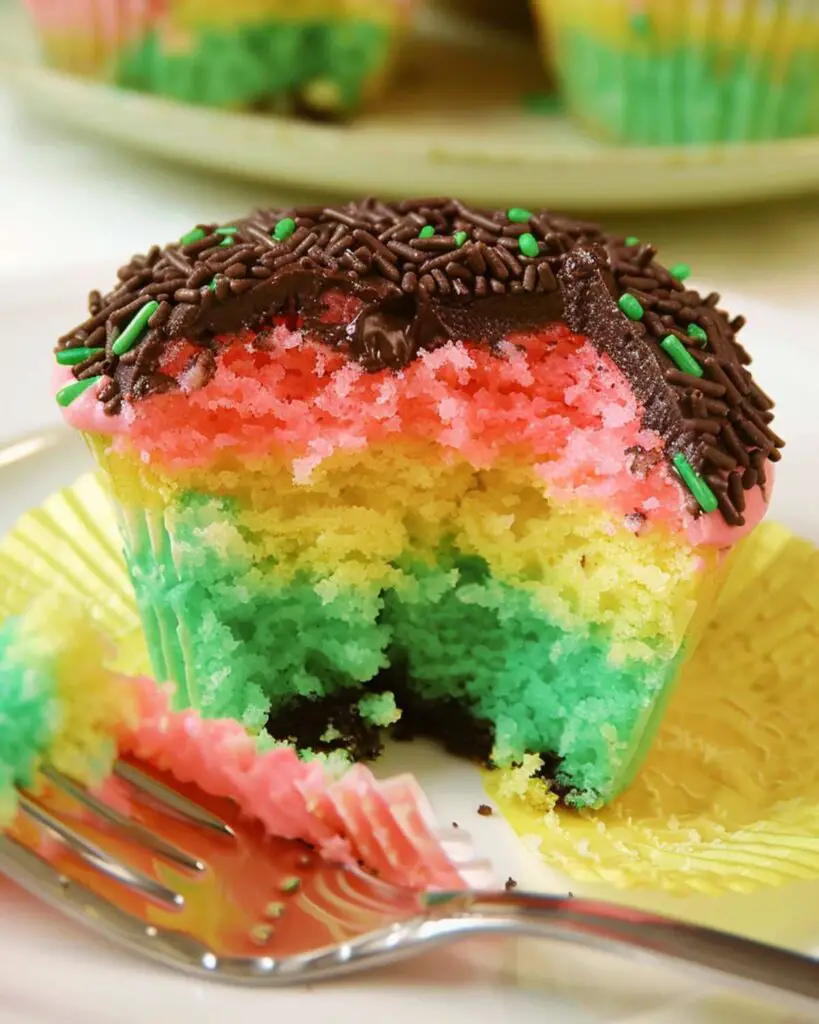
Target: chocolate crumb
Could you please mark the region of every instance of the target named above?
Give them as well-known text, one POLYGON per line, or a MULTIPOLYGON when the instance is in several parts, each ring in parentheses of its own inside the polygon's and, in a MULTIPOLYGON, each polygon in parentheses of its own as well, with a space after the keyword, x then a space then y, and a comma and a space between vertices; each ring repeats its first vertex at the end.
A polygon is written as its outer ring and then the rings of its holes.
POLYGON ((624 521, 626 528, 636 535, 639 535, 647 520, 646 515, 638 510, 634 510, 633 512, 629 513, 624 517, 624 521))
POLYGON ((511 891, 517 888, 518 882, 514 878, 510 876, 505 882, 504 887, 505 891, 511 891))
POLYGON ((492 816, 494 812, 492 808, 486 804, 482 804, 478 806, 477 811, 478 814, 485 817, 492 816))

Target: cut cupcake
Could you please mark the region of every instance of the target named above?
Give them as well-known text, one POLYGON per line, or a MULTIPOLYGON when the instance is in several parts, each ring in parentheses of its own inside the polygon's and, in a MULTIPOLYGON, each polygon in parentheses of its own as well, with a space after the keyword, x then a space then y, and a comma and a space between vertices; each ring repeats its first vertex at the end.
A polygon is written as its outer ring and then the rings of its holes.
POLYGON ((394 61, 394 52, 408 20, 411 0, 311 0, 310 4, 286 3, 281 0, 242 0, 228 4, 203 0, 25 0, 36 25, 45 59, 55 68, 180 101, 213 107, 295 109, 336 116, 347 115, 380 91, 394 61))
POLYGON ((434 736, 457 753, 499 765, 524 764, 544 775, 574 805, 597 805, 614 797, 637 769, 719 584, 724 554, 762 518, 770 491, 768 463, 780 457, 769 400, 752 379, 736 335, 741 326, 683 283, 689 268, 661 268, 648 243, 604 235, 596 226, 528 210, 480 211, 443 199, 260 212, 228 226, 200 225, 181 241, 130 261, 112 293, 92 293, 88 320, 58 343, 57 397, 70 423, 86 435, 110 482, 156 675, 176 682, 176 702, 294 743, 307 757, 338 752, 363 760, 378 755, 385 730, 434 736))

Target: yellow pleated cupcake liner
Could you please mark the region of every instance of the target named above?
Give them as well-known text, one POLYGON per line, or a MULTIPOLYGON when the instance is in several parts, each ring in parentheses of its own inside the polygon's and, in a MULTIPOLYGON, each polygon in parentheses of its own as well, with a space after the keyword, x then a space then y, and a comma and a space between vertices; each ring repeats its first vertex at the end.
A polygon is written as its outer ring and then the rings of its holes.
POLYGON ((150 674, 149 660, 134 596, 122 554, 122 545, 112 508, 97 475, 87 474, 72 486, 51 496, 44 504, 26 514, 0 543, 0 620, 10 615, 22 614, 36 598, 47 592, 57 594, 71 607, 82 606, 117 647, 118 657, 112 668, 135 675, 150 674))
POLYGON ((780 526, 765 524, 737 549, 713 619, 696 654, 686 667, 648 760, 629 790, 604 810, 576 812, 560 806, 544 784, 525 778, 523 772, 486 772, 485 788, 515 829, 548 865, 580 881, 660 890, 681 895, 752 891, 757 888, 819 878, 819 758, 816 753, 819 726, 819 551, 780 526))
MULTIPOLYGON (((531 781, 524 770, 487 772, 484 777, 487 792, 518 833, 552 867, 579 881, 652 889, 679 894, 720 894, 819 878, 819 758, 816 753, 819 730, 819 551, 780 526, 766 523, 734 552, 714 618, 681 680, 645 766, 629 789, 609 807, 599 811, 572 811, 561 806, 541 782, 531 781)), ((21 613, 43 592, 55 593, 70 607, 83 607, 119 647, 117 670, 137 674, 149 672, 147 653, 111 507, 97 476, 89 474, 24 516, 0 544, 0 618, 21 613)))

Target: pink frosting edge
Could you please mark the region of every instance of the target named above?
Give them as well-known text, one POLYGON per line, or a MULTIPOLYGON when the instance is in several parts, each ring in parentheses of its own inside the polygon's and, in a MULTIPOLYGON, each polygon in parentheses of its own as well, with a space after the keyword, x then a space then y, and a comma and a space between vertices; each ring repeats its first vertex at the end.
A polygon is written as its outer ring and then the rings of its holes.
POLYGON ((236 720, 204 720, 194 710, 170 711, 169 690, 144 677, 126 682, 134 688, 139 712, 133 722, 123 722, 118 738, 121 752, 144 761, 186 783, 193 783, 212 796, 231 798, 247 815, 260 821, 271 835, 308 842, 329 859, 348 864, 363 863, 387 882, 416 889, 466 889, 471 851, 460 857, 461 869, 453 862, 436 834, 436 823, 425 794, 414 777, 407 775, 380 781, 363 765, 355 765, 338 779, 331 778, 319 762, 301 762, 293 748, 281 746, 259 754, 254 741, 236 720))
POLYGON ((743 515, 745 522, 743 526, 730 526, 718 511, 697 518, 690 516, 687 525, 687 535, 691 545, 713 547, 723 550, 731 548, 755 529, 767 514, 774 483, 774 464, 769 462, 766 466, 766 483, 764 487, 758 486, 745 492, 746 505, 743 515))
MULTIPOLYGON (((103 376, 98 382, 90 386, 68 406, 61 409, 64 420, 71 427, 83 433, 112 436, 126 433, 129 422, 128 410, 126 406, 118 416, 110 416, 105 413, 103 404, 98 399, 99 390, 108 379, 103 376)), ((63 388, 77 381, 71 367, 56 365, 52 375, 52 388, 55 395, 63 388)))

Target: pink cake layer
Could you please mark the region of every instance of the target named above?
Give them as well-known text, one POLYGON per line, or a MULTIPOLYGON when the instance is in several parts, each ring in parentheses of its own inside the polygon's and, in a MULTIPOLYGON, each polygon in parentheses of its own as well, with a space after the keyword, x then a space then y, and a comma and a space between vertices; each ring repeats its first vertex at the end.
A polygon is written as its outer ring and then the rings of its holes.
MULTIPOLYGON (((451 343, 414 361, 399 373, 368 373, 342 355, 280 324, 261 338, 251 332, 220 340, 215 377, 200 390, 168 392, 125 406, 119 417, 106 417, 92 387, 65 411, 70 424, 88 433, 114 433, 116 449, 137 452, 140 458, 172 472, 201 468, 227 454, 249 461, 279 451, 291 460, 296 482, 304 482, 321 462, 339 451, 356 450, 391 439, 434 441, 447 459, 460 457, 482 470, 508 455, 529 458, 551 496, 591 500, 626 515, 635 512, 687 535, 689 543, 729 547, 754 527, 764 515, 768 498, 760 487, 747 493, 746 527, 728 527, 719 512, 696 518, 688 511, 685 492, 664 456, 660 437, 641 427, 641 410, 625 377, 607 356, 601 356, 586 339, 557 324, 535 334, 513 336, 499 354, 472 343, 451 343), (629 449, 641 448, 655 464, 639 476, 631 471, 629 449)), ((163 368, 173 374, 183 370, 196 350, 186 342, 175 346, 163 368)), ((327 315, 345 320, 355 311, 338 304, 327 315)), ((57 387, 72 379, 67 368, 58 368, 57 387)))
POLYGON ((261 755, 244 729, 234 720, 204 720, 193 710, 171 713, 167 693, 150 679, 133 680, 138 707, 137 726, 123 723, 119 738, 122 752, 144 761, 186 783, 193 783, 210 795, 230 798, 276 837, 302 840, 316 846, 327 858, 347 863, 362 862, 386 881, 419 889, 443 889, 464 888, 464 880, 445 852, 431 826, 432 814, 422 790, 412 776, 399 776, 381 783, 362 765, 356 765, 334 781, 319 761, 301 762, 292 747, 277 747, 261 755))
POLYGON ((25 0, 26 5, 35 17, 41 30, 52 33, 84 32, 90 37, 91 33, 112 43, 117 43, 135 39, 151 25, 157 23, 170 9, 170 0, 25 0))

